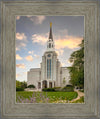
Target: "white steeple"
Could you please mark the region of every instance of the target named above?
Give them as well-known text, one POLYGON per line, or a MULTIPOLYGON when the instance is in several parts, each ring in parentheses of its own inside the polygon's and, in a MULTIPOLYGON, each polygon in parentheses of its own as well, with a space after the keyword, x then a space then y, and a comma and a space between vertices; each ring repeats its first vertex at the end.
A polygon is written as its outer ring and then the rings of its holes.
POLYGON ((50 21, 50 27, 49 38, 47 42, 47 51, 54 51, 55 50, 54 39, 53 41, 52 28, 52 23, 50 21))

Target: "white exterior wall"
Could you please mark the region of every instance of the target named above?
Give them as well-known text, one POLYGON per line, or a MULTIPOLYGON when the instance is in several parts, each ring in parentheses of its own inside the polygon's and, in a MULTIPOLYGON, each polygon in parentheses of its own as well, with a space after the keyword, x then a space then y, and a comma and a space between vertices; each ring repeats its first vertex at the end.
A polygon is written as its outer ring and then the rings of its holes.
POLYGON ((41 82, 41 85, 43 80, 47 80, 48 86, 49 88, 49 82, 52 82, 52 85, 54 85, 54 80, 55 82, 55 87, 63 87, 68 84, 69 84, 70 76, 69 71, 67 67, 61 67, 61 63, 60 62, 57 58, 57 54, 56 56, 55 52, 45 52, 44 56, 42 58, 41 68, 36 68, 30 69, 30 70, 27 75, 27 79, 28 79, 27 83, 28 85, 32 84, 36 86, 37 89, 38 87, 38 82, 41 82), (52 62, 51 71, 52 69, 51 73, 52 77, 51 75, 52 78, 51 79, 47 79, 47 55, 50 54, 51 54, 51 58, 52 62), (63 80, 64 78, 66 82, 65 83, 64 85, 63 80))
POLYGON ((53 56, 52 65, 52 72, 53 80, 56 81, 56 72, 57 74, 56 69, 56 64, 57 56, 55 55, 53 56))
POLYGON ((57 76, 56 81, 56 87, 61 87, 60 74, 60 65, 61 65, 59 61, 57 59, 56 64, 56 78, 57 76))
POLYGON ((45 79, 44 80, 47 78, 46 77, 46 63, 45 56, 42 56, 42 57, 41 70, 41 80, 45 79))
POLYGON ((35 85, 36 88, 38 88, 38 81, 40 81, 41 77, 41 72, 40 68, 33 68, 35 69, 30 69, 30 70, 27 74, 28 82, 27 80, 27 85, 31 85, 31 84, 35 85))
POLYGON ((62 71, 61 78, 61 87, 63 87, 68 84, 69 84, 70 77, 69 70, 68 71, 67 67, 61 67, 61 73, 62 71), (63 79, 65 79, 65 84, 63 84, 63 79))

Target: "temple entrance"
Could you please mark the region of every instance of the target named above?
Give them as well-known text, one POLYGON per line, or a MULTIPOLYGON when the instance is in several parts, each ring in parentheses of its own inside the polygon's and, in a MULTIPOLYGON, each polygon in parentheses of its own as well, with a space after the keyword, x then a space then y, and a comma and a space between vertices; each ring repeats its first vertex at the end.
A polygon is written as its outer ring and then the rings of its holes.
POLYGON ((41 87, 41 82, 38 82, 38 89, 42 88, 41 87))
POLYGON ((52 88, 52 82, 49 82, 49 88, 52 88))
POLYGON ((42 88, 47 88, 47 81, 45 79, 42 83, 42 88))

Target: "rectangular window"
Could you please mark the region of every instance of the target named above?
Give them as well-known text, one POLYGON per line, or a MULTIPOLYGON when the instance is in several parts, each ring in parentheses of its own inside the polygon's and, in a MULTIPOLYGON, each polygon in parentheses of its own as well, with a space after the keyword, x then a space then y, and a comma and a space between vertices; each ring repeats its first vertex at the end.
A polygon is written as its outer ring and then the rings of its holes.
POLYGON ((47 59, 47 78, 50 79, 51 77, 51 59, 47 59))

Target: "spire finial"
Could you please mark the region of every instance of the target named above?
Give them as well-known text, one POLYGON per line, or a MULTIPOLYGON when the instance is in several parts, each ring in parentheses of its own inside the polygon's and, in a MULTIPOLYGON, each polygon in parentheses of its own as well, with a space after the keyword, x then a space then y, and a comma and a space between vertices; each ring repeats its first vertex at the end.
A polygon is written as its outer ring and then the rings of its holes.
POLYGON ((52 39, 53 41, 52 29, 52 22, 50 22, 50 28, 49 39, 52 39))
POLYGON ((52 22, 50 22, 50 29, 52 26, 52 22))
POLYGON ((47 44, 47 50, 50 51, 54 51, 55 49, 54 50, 55 47, 53 39, 52 28, 52 22, 50 22, 50 27, 49 38, 47 44))

